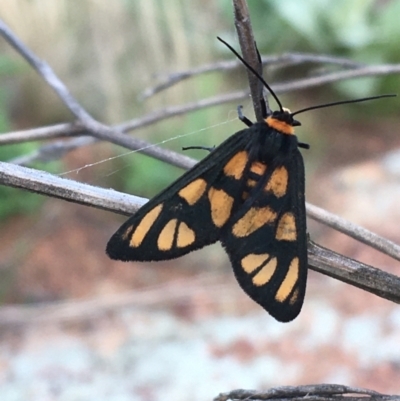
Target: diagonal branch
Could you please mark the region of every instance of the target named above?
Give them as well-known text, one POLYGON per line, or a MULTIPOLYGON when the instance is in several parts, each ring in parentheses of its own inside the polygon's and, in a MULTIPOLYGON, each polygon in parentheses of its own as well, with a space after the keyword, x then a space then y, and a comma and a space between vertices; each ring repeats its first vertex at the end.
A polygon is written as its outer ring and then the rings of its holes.
MULTIPOLYGON (((38 58, 18 40, 4 23, 0 20, 0 32, 13 47, 29 62, 48 84, 52 87, 78 120, 72 124, 60 124, 56 126, 37 129, 25 134, 20 132, 7 135, 3 142, 21 142, 24 138, 43 138, 90 134, 92 138, 85 136, 45 146, 54 147, 48 153, 39 151, 36 157, 47 158, 52 151, 61 155, 66 151, 101 139, 135 150, 139 150, 144 153, 186 169, 190 168, 196 163, 193 159, 152 145, 147 142, 125 136, 123 132, 145 126, 169 117, 200 108, 235 100, 238 101, 248 95, 248 91, 243 91, 195 102, 188 105, 171 107, 150 114, 142 118, 129 121, 118 125, 112 129, 94 120, 77 102, 47 64, 38 58)), ((6 163, 0 162, 0 183, 90 206, 129 215, 135 212, 146 200, 144 199, 56 177, 50 174, 6 163)), ((310 267, 314 269, 395 302, 400 302, 400 285, 399 278, 372 267, 337 254, 310 242, 309 245, 310 267)), ((334 217, 307 204, 308 211, 312 217, 341 231, 398 259, 400 250, 396 245, 340 218, 334 217)), ((274 89, 277 93, 319 85, 337 80, 373 75, 379 75, 400 72, 400 65, 384 65, 372 67, 364 66, 350 70, 274 85, 274 89)), ((254 47, 247 7, 245 1, 235 1, 238 35, 247 36, 243 55, 248 58, 246 47, 254 47)), ((257 99, 257 93, 253 92, 253 99, 257 99)))
MULTIPOLYGON (((141 117, 117 125, 113 128, 122 132, 126 132, 151 125, 158 122, 193 111, 205 108, 232 102, 238 102, 247 98, 249 94, 248 90, 244 90, 200 100, 200 101, 188 103, 184 105, 172 106, 155 111, 141 117)), ((383 65, 365 66, 352 70, 348 70, 335 72, 318 76, 278 83, 272 85, 273 90, 278 94, 290 92, 319 86, 343 80, 400 73, 400 64, 381 64, 383 65)), ((65 123, 52 126, 4 134, 0 135, 0 144, 20 143, 32 140, 45 139, 60 137, 84 135, 88 135, 91 133, 76 124, 72 123, 65 123)), ((118 137, 114 137, 112 142, 116 144, 132 150, 138 150, 134 140, 124 141, 120 142, 118 137)), ((69 142, 66 142, 66 151, 75 149, 77 146, 70 146, 69 142)), ((92 141, 82 143, 86 145, 94 142, 92 141)), ((71 141, 80 142, 78 138, 71 141)), ((165 157, 163 160, 169 161, 165 157)), ((59 147, 56 153, 58 154, 59 147)))
MULTIPOLYGON (((262 75, 262 65, 259 60, 258 53, 251 24, 251 21, 248 6, 246 0, 233 0, 234 16, 235 25, 238 36, 243 58, 244 58, 251 67, 261 75, 262 75)), ((263 97, 263 86, 259 79, 250 71, 246 67, 252 101, 256 119, 258 121, 262 121, 264 117, 262 107, 260 101, 263 97)), ((266 98, 265 103, 267 111, 269 110, 268 100, 266 98)))
POLYGON ((81 121, 92 120, 92 118, 80 105, 60 79, 58 78, 49 65, 34 54, 11 30, 5 23, 5 22, 0 19, 0 33, 4 38, 33 68, 47 83, 56 93, 77 119, 81 121))
MULTIPOLYGON (((309 53, 291 52, 281 54, 265 56, 261 56, 261 61, 263 66, 270 66, 277 65, 286 67, 305 63, 328 64, 337 65, 346 68, 362 68, 364 64, 356 62, 350 59, 328 55, 309 53)), ((234 69, 243 68, 243 64, 237 60, 230 60, 228 61, 221 61, 214 63, 204 65, 187 70, 173 73, 168 75, 158 84, 153 87, 150 87, 144 90, 140 97, 142 101, 185 80, 200 75, 218 71, 219 72, 230 71, 234 69)))
MULTIPOLYGON (((25 189, 37 193, 58 198, 93 207, 126 215, 133 215, 147 200, 142 198, 118 192, 113 190, 109 190, 58 177, 48 173, 7 163, 0 162, 0 184, 25 189)), ((324 248, 310 241, 309 246, 309 267, 312 269, 350 284, 396 303, 400 303, 400 278, 381 270, 346 257, 324 248)), ((363 229, 341 219, 341 225, 345 226, 349 224, 359 230, 363 229)))

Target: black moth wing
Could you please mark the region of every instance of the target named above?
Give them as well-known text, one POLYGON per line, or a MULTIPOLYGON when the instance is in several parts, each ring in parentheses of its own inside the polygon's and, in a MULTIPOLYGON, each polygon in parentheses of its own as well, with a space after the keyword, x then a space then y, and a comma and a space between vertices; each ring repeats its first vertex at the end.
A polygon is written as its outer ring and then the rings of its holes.
POLYGON ((249 193, 247 200, 221 232, 221 242, 229 256, 236 277, 242 289, 276 319, 282 322, 292 321, 299 313, 304 300, 307 275, 307 240, 306 229, 304 168, 302 156, 297 147, 297 138, 293 135, 283 135, 271 129, 267 132, 274 144, 282 140, 288 142, 274 154, 264 156, 264 161, 267 167, 257 184, 249 193), (286 188, 282 183, 282 174, 286 183, 286 188), (271 190, 266 190, 269 184, 271 190))
POLYGON ((211 153, 159 194, 150 200, 121 226, 108 242, 106 251, 110 258, 125 261, 156 261, 176 258, 215 242, 219 239, 220 229, 238 206, 238 201, 242 188, 242 181, 235 179, 224 172, 224 168, 234 156, 245 148, 251 136, 251 127, 240 131, 230 137, 215 149, 211 153))

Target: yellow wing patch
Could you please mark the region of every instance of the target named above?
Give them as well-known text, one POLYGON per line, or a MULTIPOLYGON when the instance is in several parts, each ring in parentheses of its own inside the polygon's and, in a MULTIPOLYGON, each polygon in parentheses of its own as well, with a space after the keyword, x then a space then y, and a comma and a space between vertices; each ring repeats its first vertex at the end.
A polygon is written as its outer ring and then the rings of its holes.
POLYGON ((241 262, 242 267, 245 272, 249 274, 256 270, 257 269, 262 265, 270 258, 270 254, 264 253, 266 254, 249 254, 242 259, 241 262))
POLYGON ((163 204, 159 204, 147 213, 140 222, 136 228, 131 238, 130 243, 130 247, 139 247, 146 235, 157 218, 160 214, 163 208, 163 204))
POLYGON ((275 237, 278 240, 292 241, 296 241, 297 237, 296 222, 293 213, 289 212, 283 214, 279 221, 276 232, 275 237))
POLYGON ((238 180, 241 179, 248 160, 248 153, 245 151, 240 151, 233 156, 226 165, 225 165, 223 170, 226 176, 230 176, 233 177, 238 180))
POLYGON ((190 206, 193 206, 201 197, 204 193, 206 189, 207 185, 207 182, 203 179, 200 178, 193 181, 179 191, 178 194, 181 198, 185 199, 190 206))
POLYGON ((211 215, 213 223, 218 227, 222 227, 226 223, 229 218, 231 214, 231 210, 234 202, 234 199, 223 190, 211 187, 208 193, 208 197, 210 202, 211 208, 211 215))
POLYGON ((188 227, 186 223, 182 222, 179 225, 178 229, 177 240, 177 246, 178 248, 182 248, 190 245, 195 242, 195 237, 196 239, 195 233, 193 230, 188 227))
POLYGON ((157 244, 159 250, 162 251, 168 251, 172 249, 175 235, 176 227, 178 223, 178 219, 172 219, 166 224, 160 233, 158 237, 157 244))
POLYGON ((272 277, 276 269, 277 265, 277 257, 270 258, 270 254, 264 253, 266 254, 250 254, 244 257, 241 261, 241 265, 243 269, 246 273, 250 274, 262 266, 259 272, 256 273, 252 279, 253 284, 257 286, 261 286, 268 283, 272 277))
POLYGON ((259 272, 256 273, 252 279, 253 284, 257 286, 262 286, 268 283, 271 279, 276 270, 278 261, 276 257, 274 257, 264 266, 263 266, 259 272))
POLYGON ((270 191, 278 198, 279 198, 285 195, 287 191, 288 181, 288 173, 287 169, 283 166, 282 166, 275 169, 272 174, 265 188, 266 191, 270 191))
POLYGON ((246 214, 237 221, 233 227, 232 232, 236 237, 244 237, 249 235, 263 226, 272 222, 277 218, 277 214, 269 207, 267 206, 260 208, 254 207, 249 209, 246 214))
MULTIPOLYGON (((293 290, 298 280, 299 274, 299 258, 295 256, 292 260, 290 264, 289 269, 285 278, 281 284, 275 296, 276 302, 284 302, 289 297, 293 290)), ((293 303, 296 299, 296 297, 292 297, 290 301, 293 303)))
POLYGON ((192 244, 195 240, 195 232, 187 226, 187 224, 183 222, 180 222, 176 219, 171 219, 164 227, 159 234, 157 242, 158 250, 163 251, 169 251, 173 248, 174 244, 175 234, 176 236, 176 245, 178 248, 182 248, 192 244))

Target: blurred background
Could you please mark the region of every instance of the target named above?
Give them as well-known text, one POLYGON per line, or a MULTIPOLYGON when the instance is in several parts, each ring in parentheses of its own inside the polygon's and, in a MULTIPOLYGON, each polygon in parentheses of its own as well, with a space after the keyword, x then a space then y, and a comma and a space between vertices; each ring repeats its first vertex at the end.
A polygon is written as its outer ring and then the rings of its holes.
MULTIPOLYGON (((219 393, 237 388, 266 389, 273 386, 330 382, 361 386, 388 393, 400 393, 400 308, 390 302, 310 271, 305 303, 301 314, 293 323, 279 324, 245 295, 235 281, 226 255, 218 244, 173 261, 150 264, 113 262, 104 253, 106 241, 126 218, 105 212, 0 186, 0 392, 2 400, 121 400, 210 399, 219 393)), ((157 110, 244 89, 248 86, 243 68, 228 72, 213 72, 188 79, 145 100, 142 93, 174 73, 223 60, 231 60, 235 57, 215 39, 219 35, 238 49, 231 1, 135 0, 97 1, 1 0, 0 16, 21 40, 50 65, 88 112, 106 124, 115 124, 142 117, 157 110)), ((400 200, 400 172, 399 99, 387 99, 303 113, 297 134, 301 141, 310 143, 311 149, 303 152, 306 164, 307 200, 399 243, 400 200)), ((333 55, 368 64, 400 63, 400 2, 393 0, 288 0, 281 2, 262 0, 249 3, 257 45, 263 55, 291 52, 308 52, 333 55)), ((146 197, 153 196, 180 175, 182 170, 104 142, 72 151, 60 160, 31 165, 69 178, 146 197)), ((21 57, 1 39, 0 44, 0 131, 7 132, 73 121, 67 109, 21 57)), ((183 146, 218 144, 244 126, 236 117, 237 101, 171 118, 130 133, 146 140, 177 151, 183 146)), ((279 96, 283 104, 294 111, 312 105, 386 93, 400 93, 400 74, 349 80, 279 96)), ((357 260, 400 275, 399 263, 343 235, 309 221, 311 239, 357 260)), ((279 65, 265 70, 265 77, 271 83, 335 71, 337 66, 307 63, 294 66, 279 65)), ((0 147, 0 160, 7 161, 33 152, 44 144, 40 142, 0 147)), ((250 98, 242 102, 246 115, 253 120, 250 98)), ((186 154, 201 159, 205 152, 190 151, 186 154)))

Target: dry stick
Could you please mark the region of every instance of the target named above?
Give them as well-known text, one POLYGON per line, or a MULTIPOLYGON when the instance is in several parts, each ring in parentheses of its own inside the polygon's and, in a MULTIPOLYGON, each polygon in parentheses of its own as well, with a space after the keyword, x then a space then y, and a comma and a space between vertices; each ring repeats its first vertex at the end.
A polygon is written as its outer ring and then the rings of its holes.
MULTIPOLYGON (((109 133, 123 138, 117 138, 117 142, 125 146, 128 144, 127 137, 118 133, 112 132, 108 127, 104 126, 96 121, 75 101, 61 81, 57 78, 48 65, 40 60, 16 38, 12 34, 4 24, 0 20, 0 31, 6 38, 28 61, 52 87, 70 109, 82 122, 83 128, 91 130, 98 137, 114 142, 116 138, 109 138, 109 133)), ((7 176, 7 167, 4 167, 4 173, 2 177, 3 184, 20 187, 26 187, 31 190, 39 192, 37 182, 33 181, 28 177, 29 184, 23 185, 17 184, 13 179, 9 180, 7 176)), ((53 187, 48 183, 49 188, 43 192, 61 198, 68 198, 71 191, 70 189, 65 191, 66 186, 61 188, 61 192, 58 188, 53 187)), ((239 27, 244 24, 248 35, 248 28, 246 20, 243 13, 243 2, 238 2, 239 27)), ((80 196, 78 193, 74 201, 81 203, 89 204, 84 200, 85 196, 80 196)), ((165 149, 157 156, 166 159, 170 159, 174 157, 173 152, 165 158, 165 149)), ((194 162, 188 157, 186 168, 191 166, 194 162)), ((101 207, 110 210, 110 205, 104 205, 100 200, 101 207)), ((75 183, 71 181, 72 187, 75 183)))
MULTIPOLYGON (((122 199, 117 191, 110 191, 103 192, 103 188, 99 188, 100 193, 93 197, 90 196, 96 193, 96 188, 86 184, 77 183, 75 188, 75 181, 67 180, 39 170, 25 168, 4 162, 0 162, 0 183, 7 185, 30 190, 39 193, 60 198, 67 200, 84 204, 127 215, 131 215, 148 200, 146 199, 126 194, 122 199), (118 207, 115 206, 115 196, 119 199, 118 207), (114 206, 110 207, 109 202, 114 206), (80 191, 85 200, 80 195, 80 191)), ((337 230, 397 260, 400 260, 400 246, 370 231, 313 205, 306 203, 307 215, 312 218, 337 230)), ((192 165, 196 164, 194 160, 190 158, 192 165)))
POLYGON ((385 254, 390 256, 395 259, 400 261, 400 246, 393 242, 383 238, 380 236, 364 228, 343 219, 334 214, 323 209, 308 203, 307 206, 307 216, 315 220, 349 236, 385 254))
MULTIPOLYGON (((259 60, 253 32, 251 25, 251 21, 248 6, 246 0, 233 0, 234 16, 235 25, 243 57, 250 66, 262 76, 262 66, 259 60)), ((263 98, 263 86, 259 79, 247 68, 246 68, 251 96, 256 119, 258 121, 263 121, 264 118, 260 100, 263 98)), ((268 99, 265 99, 265 105, 268 112, 269 110, 268 99)))
POLYGON ((399 399, 398 396, 393 396, 382 394, 372 390, 354 387, 335 384, 318 384, 314 385, 286 386, 275 387, 263 392, 252 390, 239 389, 224 393, 219 394, 213 401, 242 400, 273 400, 277 401, 282 400, 288 401, 289 400, 318 400, 322 401, 327 400, 363 400, 386 401, 399 399), (361 397, 356 397, 357 394, 361 397))
POLYGON ((62 101, 77 119, 84 129, 88 130, 94 137, 114 143, 123 146, 130 147, 132 142, 130 138, 115 130, 110 129, 109 127, 96 121, 77 101, 71 94, 63 83, 56 75, 49 65, 38 57, 20 40, 13 33, 4 22, 0 18, 0 33, 5 39, 34 69, 55 92, 62 101))
MULTIPOLYGON (((246 90, 209 98, 179 106, 172 106, 152 112, 145 116, 125 122, 115 126, 114 129, 125 132, 140 128, 145 127, 168 118, 181 115, 189 112, 230 102, 237 102, 242 100, 249 96, 249 92, 246 90)), ((314 87, 342 80, 366 77, 371 76, 388 75, 400 72, 400 64, 386 64, 388 65, 367 66, 353 70, 336 72, 315 77, 311 77, 272 85, 273 90, 278 94, 314 87)), ((79 135, 88 134, 87 130, 82 130, 77 124, 69 123, 65 123, 43 128, 37 128, 24 131, 14 132, 0 135, 0 144, 20 143, 31 140, 31 138, 44 139, 57 137, 57 132, 61 138, 70 135, 79 135), (53 128, 55 133, 51 132, 53 128)), ((121 143, 114 137, 114 143, 125 147, 134 150, 138 149, 133 138, 129 144, 121 143)), ((65 141, 66 145, 66 152, 76 148, 76 146, 71 146, 69 141, 65 141)), ((96 139, 86 142, 81 145, 92 144, 96 139)), ((60 152, 59 144, 56 150, 56 154, 60 152)), ((150 155, 145 149, 143 153, 150 155)), ((80 140, 78 139, 72 139, 71 142, 80 140)), ((145 146, 154 146, 149 143, 145 146)), ((162 159, 169 162, 167 158, 162 159)), ((32 157, 32 161, 36 160, 32 157)))
MULTIPOLYGON (((355 62, 350 59, 339 57, 309 53, 294 52, 290 52, 279 55, 261 56, 261 61, 263 66, 269 66, 278 65, 287 67, 300 64, 307 63, 327 64, 338 65, 344 68, 360 68, 366 64, 355 62)), ((243 68, 243 64, 237 60, 230 60, 228 61, 221 61, 205 65, 191 69, 179 72, 175 72, 166 76, 161 82, 153 87, 148 88, 143 91, 140 97, 142 101, 185 80, 199 75, 219 71, 228 71, 239 68, 243 68)))
MULTIPOLYGON (((137 211, 148 200, 142 198, 73 181, 54 176, 48 173, 6 163, 0 161, 0 183, 6 185, 30 190, 30 191, 110 211, 126 215, 130 215, 137 211)), ((309 242, 309 258, 310 268, 360 288, 364 289, 381 297, 400 304, 400 278, 368 265, 363 264, 309 242)), ((342 227, 348 223, 343 220, 342 227)), ((368 245, 374 246, 374 242, 368 245)))
POLYGON ((359 288, 372 293, 380 297, 390 300, 396 303, 400 303, 400 277, 389 274, 381 270, 347 257, 325 248, 309 240, 308 245, 308 259, 309 267, 313 270, 352 285, 359 288))
POLYGON ((31 129, 23 130, 0 134, 0 145, 16 144, 21 143, 35 141, 40 140, 44 140, 67 137, 79 135, 82 135, 82 128, 72 123, 63 123, 50 126, 31 129))
POLYGON ((9 186, 28 190, 37 193, 93 207, 126 215, 130 215, 137 211, 143 204, 147 202, 147 199, 122 193, 112 190, 90 185, 75 181, 55 176, 46 172, 3 162, 0 162, 0 183, 9 186))

